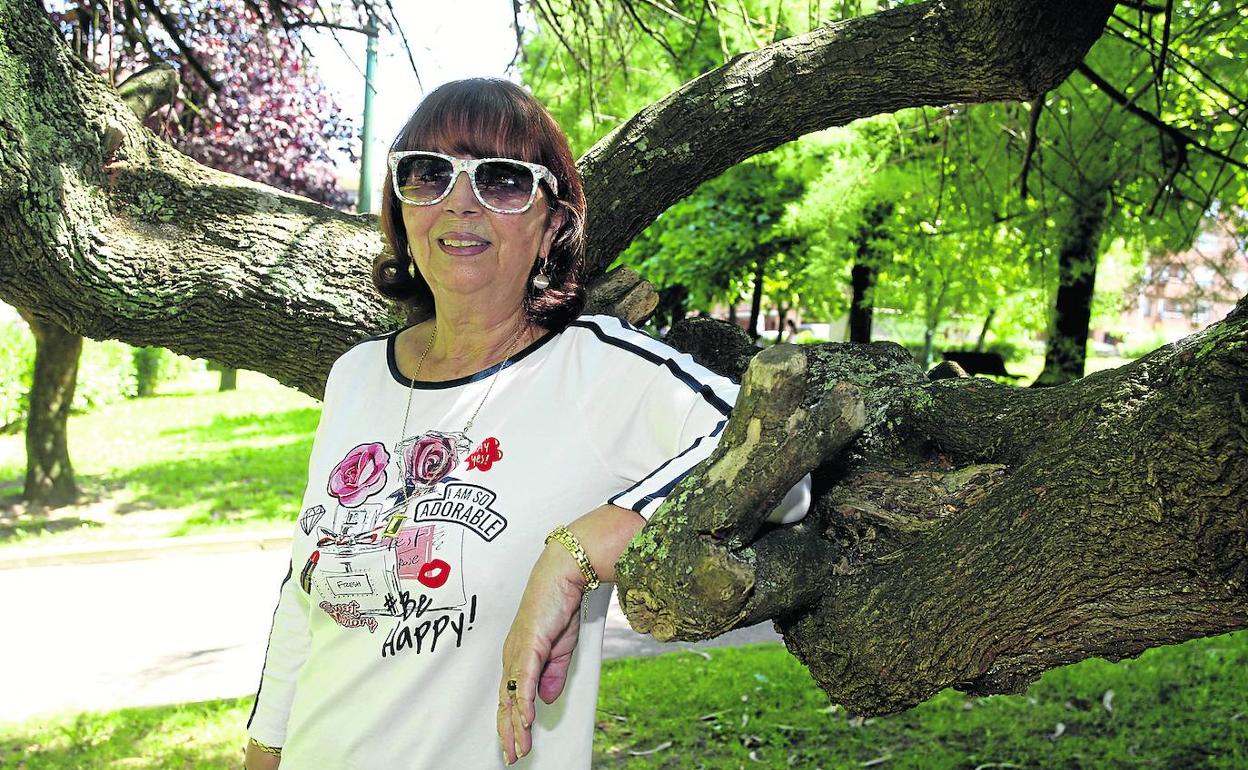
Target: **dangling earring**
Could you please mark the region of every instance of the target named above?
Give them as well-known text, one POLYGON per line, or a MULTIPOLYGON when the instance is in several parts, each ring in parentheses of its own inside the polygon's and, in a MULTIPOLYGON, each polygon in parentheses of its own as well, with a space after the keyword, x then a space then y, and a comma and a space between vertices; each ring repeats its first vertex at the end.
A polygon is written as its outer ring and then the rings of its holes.
POLYGON ((412 255, 409 243, 407 250, 409 256, 409 260, 408 271, 412 279, 416 279, 416 269, 414 257, 412 255))
POLYGON ((533 287, 538 291, 545 290, 550 284, 550 278, 545 273, 548 266, 548 259, 544 256, 542 266, 532 280, 533 287))

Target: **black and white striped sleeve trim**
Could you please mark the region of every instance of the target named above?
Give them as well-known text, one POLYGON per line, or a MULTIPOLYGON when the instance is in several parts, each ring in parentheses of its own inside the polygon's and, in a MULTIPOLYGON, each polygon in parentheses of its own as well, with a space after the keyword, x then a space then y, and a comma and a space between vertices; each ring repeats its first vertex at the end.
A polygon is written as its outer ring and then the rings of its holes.
POLYGON ((676 377, 702 396, 705 400, 726 417, 730 414, 732 407, 715 389, 713 382, 723 379, 691 360, 681 363, 670 358, 670 347, 654 339, 643 331, 621 319, 609 316, 585 316, 574 321, 569 325, 585 328, 593 333, 603 342, 630 352, 656 365, 665 367, 676 377))
POLYGON ((717 443, 706 439, 718 437, 726 425, 727 419, 720 421, 708 436, 699 437, 687 448, 675 457, 669 460, 632 486, 610 498, 607 503, 639 512, 656 500, 665 498, 678 483, 695 467, 710 456, 717 443))
POLYGON ((608 503, 640 512, 655 501, 663 498, 695 467, 709 456, 717 444, 715 440, 723 430, 732 409, 731 381, 715 374, 686 356, 679 360, 672 358, 672 349, 623 320, 608 316, 594 316, 580 318, 571 324, 590 330, 601 341, 627 351, 654 365, 663 367, 701 397, 723 417, 708 435, 699 437, 678 453, 628 488, 610 498, 608 503))

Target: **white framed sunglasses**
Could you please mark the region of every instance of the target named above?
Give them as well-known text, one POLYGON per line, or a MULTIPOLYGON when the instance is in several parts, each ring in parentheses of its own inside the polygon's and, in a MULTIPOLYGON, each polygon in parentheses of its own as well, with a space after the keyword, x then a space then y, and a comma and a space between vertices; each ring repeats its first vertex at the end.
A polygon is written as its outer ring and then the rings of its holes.
POLYGON ((522 213, 530 207, 535 199, 539 182, 546 181, 554 194, 558 195, 558 183, 552 172, 544 165, 506 158, 462 159, 440 153, 423 151, 391 151, 387 157, 395 194, 404 203, 417 206, 427 206, 437 204, 448 195, 461 171, 466 172, 476 197, 483 206, 498 213, 522 213))

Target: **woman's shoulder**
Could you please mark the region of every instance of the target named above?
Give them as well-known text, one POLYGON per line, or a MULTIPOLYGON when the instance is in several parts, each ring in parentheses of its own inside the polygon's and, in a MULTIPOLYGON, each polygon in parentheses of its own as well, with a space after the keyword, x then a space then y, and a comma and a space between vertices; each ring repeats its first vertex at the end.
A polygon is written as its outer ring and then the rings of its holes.
POLYGON ((675 349, 624 319, 614 316, 602 314, 581 315, 569 324, 567 331, 572 333, 582 349, 622 363, 638 363, 661 364, 665 361, 684 355, 675 349))
POLYGON ((364 336, 357 339, 335 359, 328 374, 326 387, 328 391, 330 381, 357 376, 371 376, 378 370, 386 370, 393 349, 392 340, 399 333, 410 327, 402 327, 383 333, 364 336))
POLYGON ((578 337, 574 342, 579 363, 572 370, 581 372, 586 379, 579 387, 583 394, 596 394, 615 406, 620 413, 628 413, 639 402, 653 404, 678 404, 685 409, 693 401, 703 400, 722 415, 727 415, 735 402, 739 387, 729 379, 702 366, 689 354, 682 352, 622 319, 606 315, 586 315, 574 320, 568 330, 578 337))
POLYGON ((358 363, 367 358, 375 358, 380 356, 383 363, 389 346, 393 338, 412 327, 406 326, 381 333, 361 337, 355 340, 338 358, 334 365, 344 364, 348 365, 358 363))
POLYGON ((736 387, 729 379, 713 372, 699 363, 691 356, 654 337, 623 319, 607 315, 585 315, 575 320, 569 328, 579 335, 577 351, 583 361, 603 379, 611 381, 670 379, 696 391, 710 387, 715 390, 736 387))

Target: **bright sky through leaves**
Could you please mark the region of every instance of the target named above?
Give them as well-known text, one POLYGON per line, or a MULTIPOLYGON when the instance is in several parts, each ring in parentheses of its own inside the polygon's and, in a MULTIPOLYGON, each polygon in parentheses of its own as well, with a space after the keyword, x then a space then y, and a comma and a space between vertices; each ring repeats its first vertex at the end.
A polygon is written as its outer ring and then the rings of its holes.
MULTIPOLYGON (((405 0, 393 5, 409 44, 426 94, 445 82, 467 77, 484 76, 518 78, 505 72, 516 51, 511 0, 458 0, 454 3, 405 0)), ((385 177, 385 154, 391 141, 424 97, 399 36, 383 32, 379 40, 373 132, 374 142, 372 160, 375 184, 380 185, 385 177)), ((364 93, 365 39, 362 34, 338 31, 341 49, 328 31, 305 31, 304 39, 315 56, 313 63, 325 83, 358 126, 362 125, 364 93)), ((354 190, 358 182, 359 169, 345 160, 339 163, 342 187, 354 190)), ((522 24, 531 24, 522 15, 522 24)))

